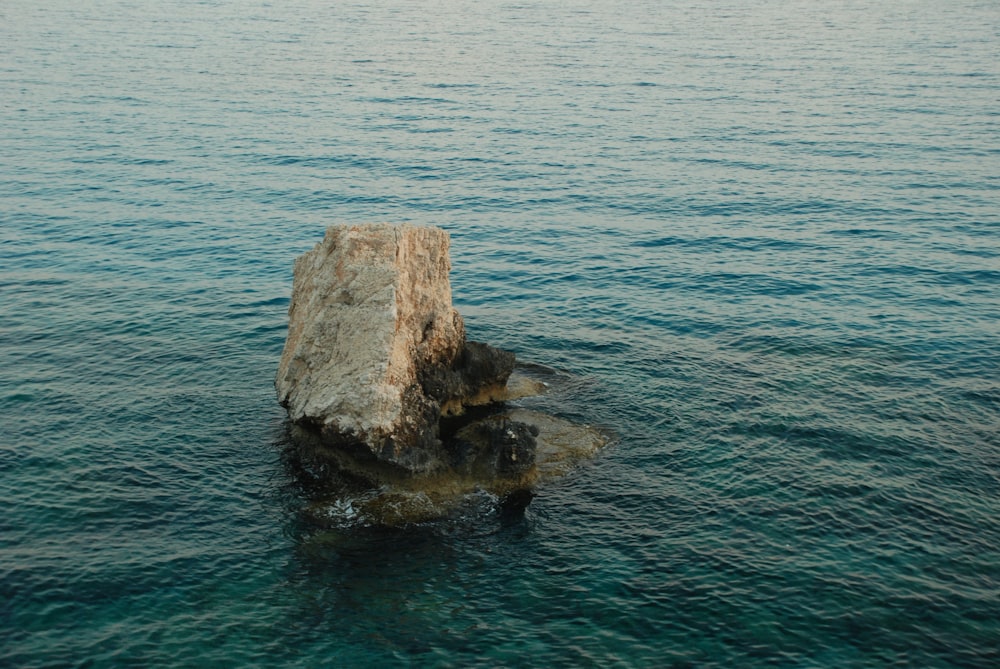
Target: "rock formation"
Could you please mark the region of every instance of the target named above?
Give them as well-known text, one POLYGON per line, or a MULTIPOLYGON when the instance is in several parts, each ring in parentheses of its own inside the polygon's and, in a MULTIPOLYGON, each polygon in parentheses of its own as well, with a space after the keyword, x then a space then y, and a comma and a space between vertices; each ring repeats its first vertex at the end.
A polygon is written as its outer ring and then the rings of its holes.
POLYGON ((479 478, 498 475, 514 479, 527 475, 535 465, 537 444, 535 439, 539 434, 538 428, 523 422, 512 420, 503 414, 472 422, 458 431, 451 444, 452 465, 457 472, 479 478))
MULTIPOLYGON (((287 339, 275 383, 279 399, 293 422, 318 434, 327 443, 359 457, 402 468, 409 473, 428 473, 456 463, 455 449, 441 442, 440 418, 462 414, 467 407, 505 399, 506 383, 514 365, 514 355, 483 344, 466 341, 463 320, 451 303, 449 243, 447 232, 436 228, 375 224, 358 226, 331 226, 320 243, 296 260, 287 339)), ((526 428, 504 425, 499 437, 480 429, 488 445, 477 449, 477 464, 493 457, 503 471, 520 469, 496 454, 527 458, 531 433, 526 428), (505 444, 508 432, 525 443, 505 444)))

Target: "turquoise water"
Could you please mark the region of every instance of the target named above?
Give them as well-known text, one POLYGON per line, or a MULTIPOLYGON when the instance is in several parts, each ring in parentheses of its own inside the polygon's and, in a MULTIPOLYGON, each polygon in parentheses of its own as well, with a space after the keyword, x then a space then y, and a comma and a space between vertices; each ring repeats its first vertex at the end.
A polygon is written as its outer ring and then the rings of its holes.
POLYGON ((779 2, 766 0, 442 2, 3 0, 0 20, 0 666, 996 667, 1000 662, 1000 9, 994 1, 779 2), (541 488, 522 517, 500 514, 486 497, 448 519, 396 530, 313 521, 303 511, 322 486, 292 458, 272 383, 285 334, 292 261, 336 222, 439 224, 452 234, 453 290, 471 336, 513 350, 522 360, 565 370, 573 380, 531 405, 616 435, 600 458, 541 488))

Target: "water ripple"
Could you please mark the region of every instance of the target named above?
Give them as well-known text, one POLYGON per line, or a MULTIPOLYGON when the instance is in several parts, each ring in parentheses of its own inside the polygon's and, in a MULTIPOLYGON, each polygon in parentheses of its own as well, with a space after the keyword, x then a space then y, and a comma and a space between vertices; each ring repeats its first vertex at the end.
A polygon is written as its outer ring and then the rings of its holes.
POLYGON ((0 499, 0 664, 14 666, 362 665, 545 666, 992 666, 996 664, 1000 474, 998 246, 996 12, 991 3, 840 3, 830 7, 742 0, 719 3, 379 3, 107 3, 15 2, 4 4, 0 272, 0 499), (447 521, 399 529, 316 526, 302 509, 329 481, 293 462, 271 383, 284 338, 293 261, 333 222, 388 221, 441 225, 452 234, 453 292, 471 336, 514 350, 522 360, 564 369, 573 380, 530 406, 619 435, 595 461, 542 488, 523 515, 506 516, 481 497, 447 521))

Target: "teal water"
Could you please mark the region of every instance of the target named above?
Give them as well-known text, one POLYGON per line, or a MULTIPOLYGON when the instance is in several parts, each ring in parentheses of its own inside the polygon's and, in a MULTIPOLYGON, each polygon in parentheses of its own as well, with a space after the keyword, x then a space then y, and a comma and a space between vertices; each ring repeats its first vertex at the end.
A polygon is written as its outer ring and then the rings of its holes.
POLYGON ((838 2, 752 0, 455 2, 2 0, 0 21, 0 665, 15 667, 228 666, 653 667, 996 667, 1000 663, 1000 7, 993 0, 838 2), (533 405, 567 419, 603 426, 616 440, 598 459, 541 488, 522 517, 502 515, 486 497, 448 519, 392 530, 346 524, 317 525, 303 510, 319 485, 293 459, 272 383, 284 338, 293 259, 320 239, 326 224, 365 220, 441 225, 452 234, 453 290, 471 336, 515 351, 520 359, 564 370, 574 380, 533 405))

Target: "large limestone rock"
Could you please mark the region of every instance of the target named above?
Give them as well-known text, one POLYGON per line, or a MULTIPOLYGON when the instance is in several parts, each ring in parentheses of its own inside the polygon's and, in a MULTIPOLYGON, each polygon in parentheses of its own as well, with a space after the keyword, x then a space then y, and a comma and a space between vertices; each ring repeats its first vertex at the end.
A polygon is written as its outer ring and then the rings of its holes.
POLYGON ((328 442, 362 456, 401 467, 411 472, 428 472, 444 465, 450 459, 438 435, 441 415, 461 414, 466 406, 504 399, 506 381, 514 366, 514 355, 485 345, 466 341, 462 318, 451 305, 449 239, 443 229, 375 224, 359 226, 331 226, 320 244, 296 260, 287 339, 275 383, 279 398, 293 422, 316 431, 328 442))

